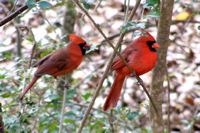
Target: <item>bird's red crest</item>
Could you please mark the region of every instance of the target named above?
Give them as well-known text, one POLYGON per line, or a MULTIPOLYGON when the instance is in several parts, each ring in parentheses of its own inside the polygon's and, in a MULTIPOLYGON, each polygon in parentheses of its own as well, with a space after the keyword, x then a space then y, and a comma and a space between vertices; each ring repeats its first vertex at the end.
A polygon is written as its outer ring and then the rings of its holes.
POLYGON ((79 44, 86 42, 80 37, 75 34, 69 34, 69 40, 72 42, 79 44))

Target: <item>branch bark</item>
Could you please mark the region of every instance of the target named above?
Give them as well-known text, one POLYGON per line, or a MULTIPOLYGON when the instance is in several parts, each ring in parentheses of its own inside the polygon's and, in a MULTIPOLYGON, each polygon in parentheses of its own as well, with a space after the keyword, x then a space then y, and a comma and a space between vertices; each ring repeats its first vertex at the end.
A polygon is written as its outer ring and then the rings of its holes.
POLYGON ((0 27, 4 25, 16 17, 23 12, 29 8, 27 7, 29 6, 25 5, 21 7, 11 14, 3 19, 3 20, 0 21, 0 27))
POLYGON ((67 81, 65 83, 63 94, 63 98, 61 112, 60 119, 59 132, 60 133, 62 133, 63 129, 63 125, 64 115, 65 108, 66 98, 67 89, 69 89, 67 81))
POLYGON ((152 109, 152 106, 150 113, 151 111, 152 128, 154 133, 162 133, 164 132, 164 128, 162 116, 162 106, 163 88, 163 84, 166 71, 165 69, 167 52, 169 44, 169 37, 170 29, 172 14, 174 0, 162 0, 161 3, 161 14, 158 27, 157 41, 161 46, 161 47, 158 52, 158 62, 156 68, 154 69, 152 81, 151 90, 150 92, 153 99, 157 99, 153 101, 155 101, 156 107, 159 111, 159 117, 156 117, 155 113, 152 109))

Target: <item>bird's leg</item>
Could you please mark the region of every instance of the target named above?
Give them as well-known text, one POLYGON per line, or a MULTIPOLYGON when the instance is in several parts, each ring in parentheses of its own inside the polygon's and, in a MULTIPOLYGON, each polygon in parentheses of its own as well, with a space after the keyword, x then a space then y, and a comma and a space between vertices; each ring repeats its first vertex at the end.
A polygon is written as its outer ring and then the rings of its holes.
POLYGON ((130 74, 130 77, 135 77, 137 80, 137 85, 141 85, 142 82, 143 84, 143 81, 139 78, 137 78, 137 76, 135 72, 134 72, 130 74))
POLYGON ((130 77, 136 77, 136 76, 135 72, 134 72, 130 74, 130 77))
POLYGON ((142 79, 138 76, 137 78, 136 76, 137 80, 137 84, 140 85, 144 85, 144 83, 142 79))
POLYGON ((70 88, 70 84, 67 82, 65 82, 64 86, 67 90, 68 89, 70 88))

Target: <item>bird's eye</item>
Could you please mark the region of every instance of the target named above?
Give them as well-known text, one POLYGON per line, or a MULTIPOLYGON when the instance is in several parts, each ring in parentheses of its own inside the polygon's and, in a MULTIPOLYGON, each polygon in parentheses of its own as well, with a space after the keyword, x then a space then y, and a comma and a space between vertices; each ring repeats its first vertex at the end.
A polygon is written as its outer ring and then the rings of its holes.
POLYGON ((148 46, 151 46, 155 43, 157 42, 155 41, 148 41, 146 42, 148 46))
POLYGON ((154 44, 157 44, 156 41, 147 41, 146 43, 151 51, 156 52, 156 49, 154 48, 154 44))

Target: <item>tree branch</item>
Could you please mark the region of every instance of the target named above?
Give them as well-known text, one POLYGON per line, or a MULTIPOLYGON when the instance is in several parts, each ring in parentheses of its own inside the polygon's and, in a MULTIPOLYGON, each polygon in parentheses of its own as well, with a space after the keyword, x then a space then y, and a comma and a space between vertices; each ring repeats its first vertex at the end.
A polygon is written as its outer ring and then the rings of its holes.
POLYGON ((25 5, 19 8, 14 12, 10 14, 10 15, 6 17, 2 20, 0 22, 0 27, 7 23, 13 19, 27 9, 29 8, 27 7, 29 6, 25 5))
POLYGON ((151 91, 151 95, 156 101, 155 100, 156 107, 159 111, 159 117, 156 117, 154 111, 151 111, 153 109, 151 108, 150 113, 152 114, 150 115, 152 126, 153 132, 158 133, 164 132, 164 127, 162 115, 162 110, 163 90, 163 85, 164 79, 166 72, 165 67, 166 63, 166 59, 168 47, 170 42, 169 39, 170 30, 172 14, 173 8, 174 0, 162 0, 161 3, 160 12, 160 17, 158 26, 157 41, 160 45, 161 47, 158 51, 158 61, 156 66, 153 72, 153 74, 151 88, 150 93, 151 91))
POLYGON ((66 99, 66 95, 68 87, 67 82, 65 82, 63 95, 62 106, 60 119, 59 132, 60 133, 62 133, 63 127, 64 114, 66 99))

